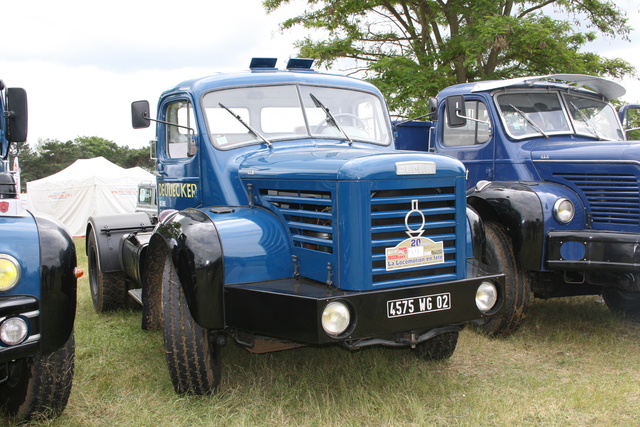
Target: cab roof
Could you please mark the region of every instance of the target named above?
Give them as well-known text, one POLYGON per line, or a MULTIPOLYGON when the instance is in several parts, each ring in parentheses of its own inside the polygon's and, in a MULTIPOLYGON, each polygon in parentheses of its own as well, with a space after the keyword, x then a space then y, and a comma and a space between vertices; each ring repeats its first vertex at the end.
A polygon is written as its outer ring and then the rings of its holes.
POLYGON ((441 96, 452 95, 453 93, 474 92, 483 92, 506 88, 555 88, 569 90, 580 90, 598 94, 604 97, 609 101, 620 97, 626 93, 626 89, 619 84, 610 80, 599 77, 579 74, 551 74, 547 75, 522 77, 512 79, 484 81, 472 83, 468 83, 452 86, 452 92, 444 94, 447 89, 441 92, 441 96))
POLYGON ((211 90, 234 87, 244 87, 254 85, 283 84, 300 84, 323 85, 359 90, 381 95, 380 91, 373 85, 360 79, 342 75, 317 72, 310 67, 314 60, 298 58, 289 59, 286 70, 275 68, 276 58, 253 58, 249 70, 231 73, 217 73, 210 76, 184 81, 170 89, 166 90, 162 95, 178 92, 186 92, 193 93, 198 95, 211 90))

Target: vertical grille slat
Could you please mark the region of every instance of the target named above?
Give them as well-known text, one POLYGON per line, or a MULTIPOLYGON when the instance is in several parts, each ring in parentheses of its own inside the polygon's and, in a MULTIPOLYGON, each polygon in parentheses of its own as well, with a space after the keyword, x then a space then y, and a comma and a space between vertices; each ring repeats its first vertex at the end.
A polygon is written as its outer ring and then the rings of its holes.
POLYGON ((629 174, 609 174, 571 173, 553 173, 554 176, 563 179, 576 186, 585 196, 588 202, 591 213, 592 223, 632 225, 640 226, 640 194, 637 176, 629 174))

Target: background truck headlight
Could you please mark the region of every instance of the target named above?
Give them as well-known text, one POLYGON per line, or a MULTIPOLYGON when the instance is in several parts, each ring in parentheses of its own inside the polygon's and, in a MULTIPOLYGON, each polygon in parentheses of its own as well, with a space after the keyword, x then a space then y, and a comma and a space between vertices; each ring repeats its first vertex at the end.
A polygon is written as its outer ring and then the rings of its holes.
POLYGON ((0 254, 0 292, 7 291, 11 289, 19 282, 21 274, 21 270, 18 261, 10 255, 0 254))
POLYGON ((495 305, 498 299, 498 294, 497 289, 494 284, 488 281, 483 281, 477 290, 476 295, 476 304, 478 308, 481 312, 486 313, 490 311, 495 305))
POLYGON ((553 213, 556 220, 560 223, 564 224, 568 223, 572 220, 574 216, 575 210, 573 203, 567 199, 561 198, 556 201, 553 208, 553 213))
POLYGON ((338 301, 333 301, 326 306, 323 311, 321 320, 323 328, 328 335, 335 336, 342 334, 348 327, 350 323, 350 312, 345 303, 338 301))

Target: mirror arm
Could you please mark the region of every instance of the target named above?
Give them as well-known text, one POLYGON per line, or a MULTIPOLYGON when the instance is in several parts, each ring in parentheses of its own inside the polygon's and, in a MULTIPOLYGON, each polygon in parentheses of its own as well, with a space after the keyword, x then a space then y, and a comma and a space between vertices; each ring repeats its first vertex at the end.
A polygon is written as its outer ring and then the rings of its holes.
POLYGON ((488 121, 487 121, 476 119, 472 117, 460 115, 459 113, 460 112, 456 110, 456 112, 455 112, 457 117, 485 124, 490 126, 492 124, 488 121))

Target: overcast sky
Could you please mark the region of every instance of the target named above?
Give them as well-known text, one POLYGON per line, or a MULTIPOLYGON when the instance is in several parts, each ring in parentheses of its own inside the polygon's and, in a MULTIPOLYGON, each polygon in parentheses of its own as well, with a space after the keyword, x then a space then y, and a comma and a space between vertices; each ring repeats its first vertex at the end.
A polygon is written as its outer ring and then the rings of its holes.
MULTIPOLYGON (((99 136, 133 148, 144 147, 153 136, 153 129, 133 130, 130 125, 130 102, 147 98, 154 107, 160 92, 184 80, 207 75, 215 72, 247 69, 251 58, 257 56, 278 57, 281 68, 296 53, 292 42, 305 36, 303 30, 281 34, 277 24, 301 11, 307 2, 296 1, 269 16, 265 13, 260 0, 145 0, 112 0, 101 2, 82 0, 17 0, 2 2, 0 13, 2 17, 2 46, 0 56, 0 77, 9 87, 23 87, 27 90, 29 106, 29 142, 33 146, 41 139, 71 140, 79 136, 99 136)), ((632 63, 640 72, 640 7, 637 0, 617 0, 617 4, 626 11, 632 27, 638 29, 631 34, 632 41, 600 39, 585 48, 608 57, 620 57, 632 63)), ((640 103, 640 82, 624 81, 627 91, 624 101, 640 103)))

